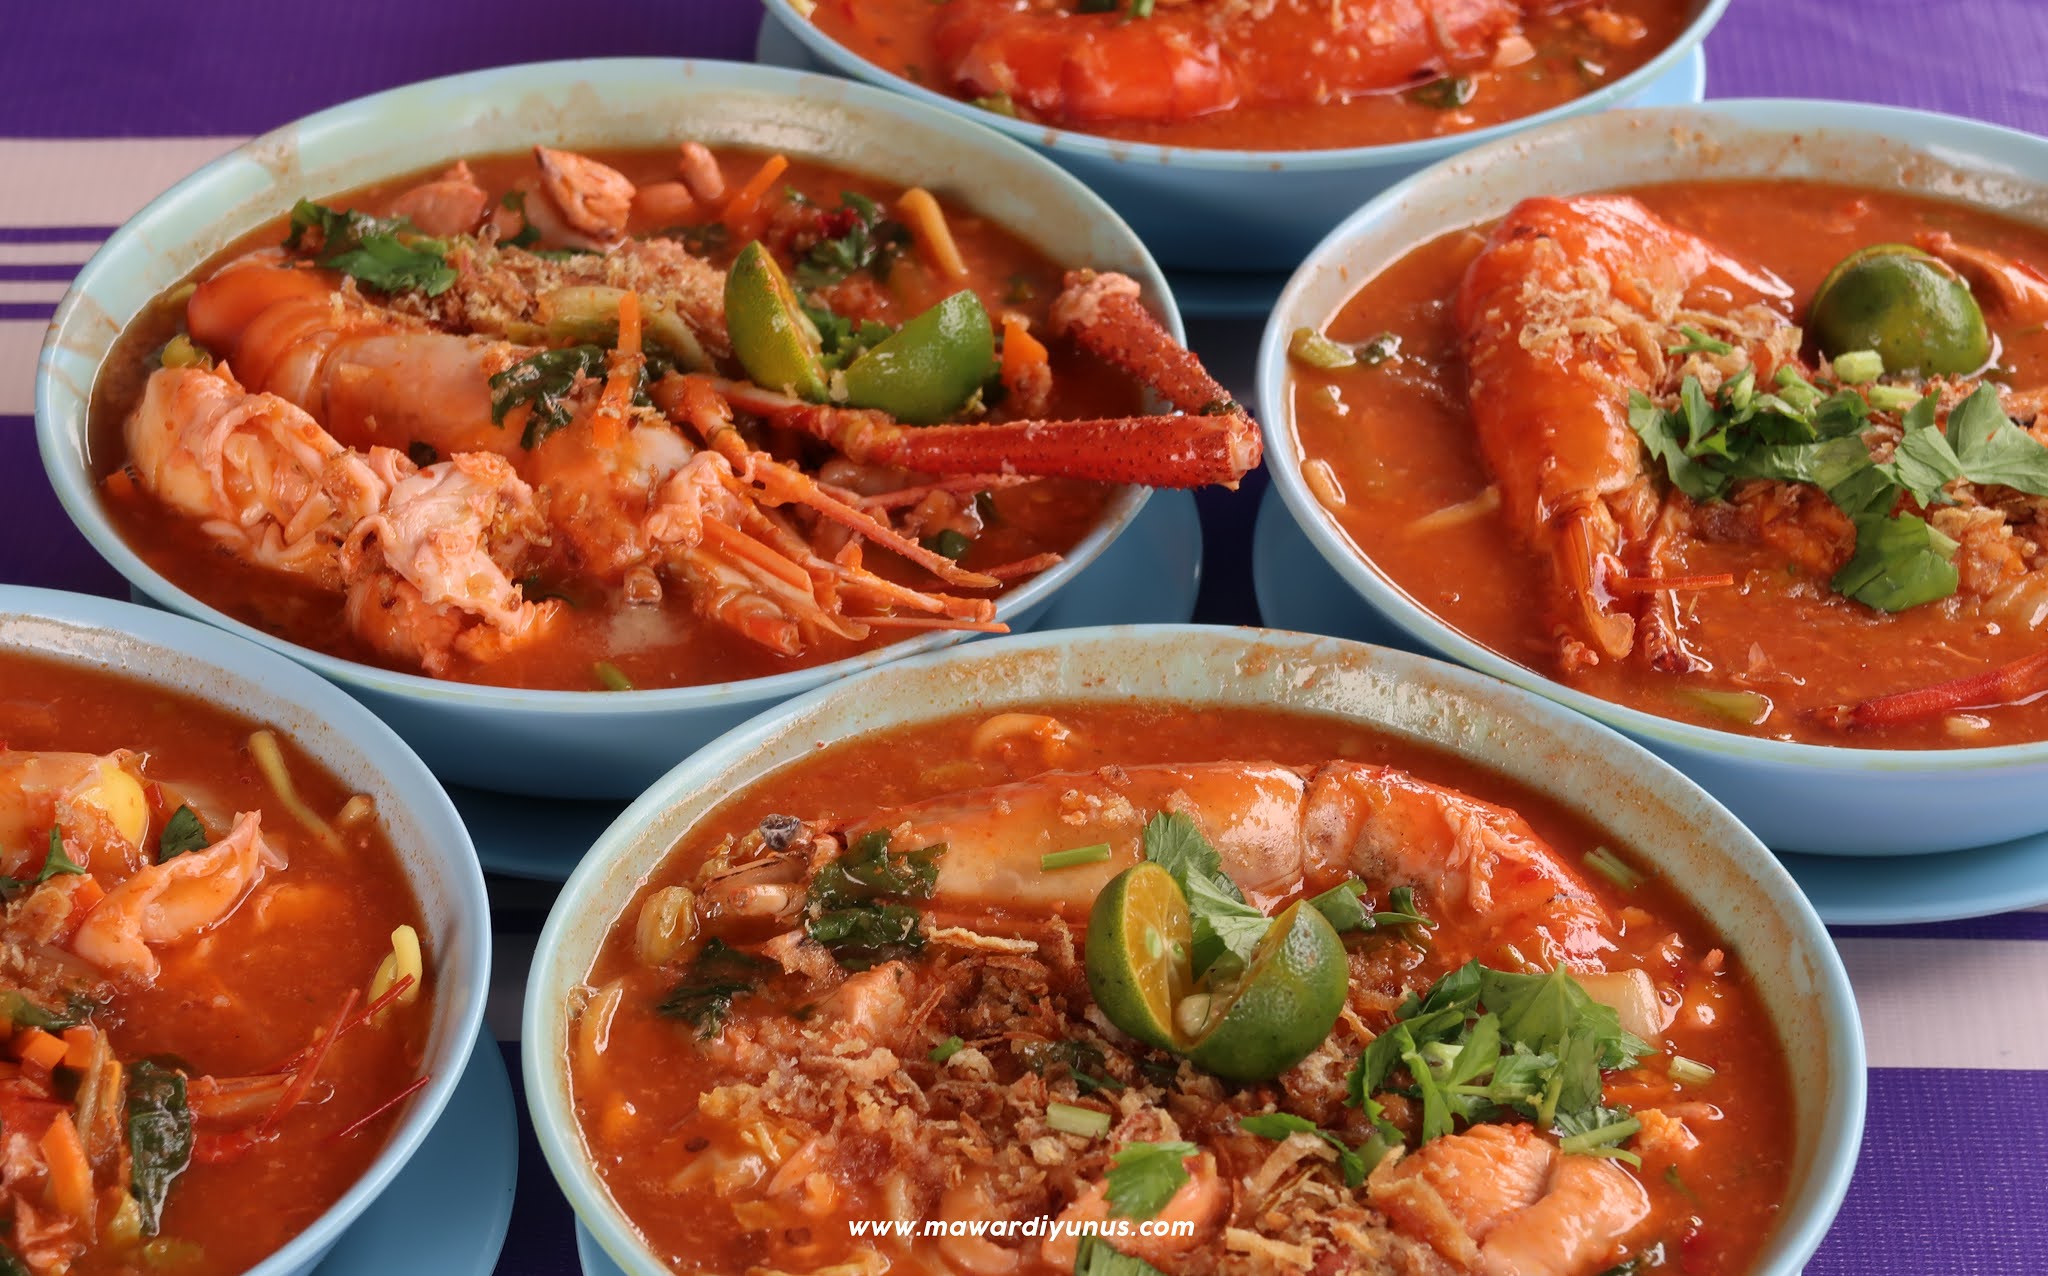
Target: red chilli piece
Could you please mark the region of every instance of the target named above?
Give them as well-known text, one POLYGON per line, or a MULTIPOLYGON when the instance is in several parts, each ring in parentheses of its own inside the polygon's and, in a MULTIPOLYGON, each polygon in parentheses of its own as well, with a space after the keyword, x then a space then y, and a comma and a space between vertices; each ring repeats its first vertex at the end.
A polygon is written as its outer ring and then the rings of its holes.
POLYGON ((1735 584, 1733 573, 1711 573, 1687 576, 1639 576, 1617 575, 1604 582, 1611 593, 1618 594, 1694 591, 1730 587, 1735 584))
POLYGON ((2048 650, 1988 671, 1915 690, 1870 699, 1848 707, 1843 715, 1848 726, 1875 727, 1911 721, 1958 710, 2013 704, 2048 692, 2048 650))
POLYGON ((339 1141, 354 1135, 429 1083, 431 1074, 423 1074, 364 1115, 331 1136, 332 1140, 339 1141))

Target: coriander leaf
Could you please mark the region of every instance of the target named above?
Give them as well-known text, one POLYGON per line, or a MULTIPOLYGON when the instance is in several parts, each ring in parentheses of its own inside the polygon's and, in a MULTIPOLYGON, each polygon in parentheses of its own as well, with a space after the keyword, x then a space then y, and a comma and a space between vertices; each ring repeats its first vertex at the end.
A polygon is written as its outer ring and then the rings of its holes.
MULTIPOLYGON (((1369 1143, 1364 1151, 1353 1148, 1334 1132, 1323 1129, 1307 1119, 1294 1114, 1278 1112, 1239 1118, 1239 1128, 1256 1136, 1281 1141, 1295 1133, 1309 1133, 1324 1142, 1337 1151, 1339 1171, 1347 1187, 1356 1188, 1363 1184, 1378 1156, 1373 1155, 1373 1144, 1369 1143)), ((1388 1148, 1383 1144, 1378 1147, 1379 1156, 1388 1148)))
POLYGON ((1567 1154, 1602 1156, 1622 1160, 1639 1167, 1642 1159, 1634 1153, 1621 1149, 1618 1145, 1641 1129, 1639 1119, 1621 1110, 1597 1107, 1581 1115, 1560 1115, 1555 1130, 1561 1135, 1560 1150, 1567 1154))
POLYGON ((1660 409, 1644 394, 1632 392, 1628 423, 1657 461, 1662 462, 1667 476, 1674 486, 1697 503, 1717 498, 1729 486, 1726 475, 1695 460, 1688 452, 1680 432, 1683 422, 1678 415, 1660 409))
POLYGON ((337 210, 302 198, 292 209, 289 219, 290 230, 284 245, 287 250, 298 251, 309 231, 317 232, 320 242, 315 261, 322 267, 342 271, 368 286, 387 292, 418 290, 429 296, 439 295, 454 283, 458 273, 446 263, 445 250, 438 241, 416 235, 405 218, 381 219, 351 210, 337 210))
POLYGON ((1435 929, 1438 923, 1420 913, 1414 901, 1414 888, 1410 886, 1394 887, 1389 893, 1388 908, 1374 912, 1370 919, 1375 927, 1419 927, 1425 929, 1435 929))
POLYGON ((718 1035, 737 997, 756 991, 761 980, 775 967, 771 961, 735 949, 716 937, 709 940, 695 957, 681 980, 656 1008, 661 1015, 685 1020, 694 1026, 700 1039, 709 1039, 718 1035))
POLYGON ((1953 595, 1960 581, 1953 560, 1959 544, 1914 514, 1892 516, 1868 515, 1855 518, 1857 540, 1854 555, 1832 579, 1831 586, 1837 592, 1880 610, 1895 612, 1953 595))
POLYGON ((204 849, 209 843, 205 829, 195 812, 187 805, 181 804, 167 820, 159 838, 159 863, 183 853, 204 849))
POLYGON ((1995 387, 1986 382, 1951 411, 1947 424, 1947 442, 1953 447, 1964 477, 1972 482, 2001 485, 2036 496, 2048 496, 2048 449, 2006 415, 1995 387))
POLYGON ((70 859, 63 846, 59 828, 53 825, 50 831, 46 855, 43 865, 35 875, 27 879, 0 879, 0 883, 9 891, 18 890, 26 886, 42 884, 59 875, 85 875, 87 871, 84 866, 70 859))
POLYGON ((924 940, 917 910, 900 900, 929 900, 935 888, 938 874, 937 858, 946 850, 942 843, 913 852, 889 853, 889 832, 878 829, 863 835, 815 874, 806 894, 806 928, 811 938, 830 949, 843 968, 865 969, 900 952, 921 950, 924 940))
POLYGON ((822 303, 800 302, 800 308, 820 334, 820 362, 829 371, 843 368, 868 350, 885 340, 897 330, 893 326, 873 320, 854 321, 841 316, 822 303))
POLYGON ((1949 441, 1933 423, 1934 397, 1925 397, 1904 415, 1904 432, 1888 469, 1895 482, 1923 507, 1950 502, 1942 490, 1947 483, 1963 476, 1963 467, 1949 441))
POLYGON ((606 351, 598 345, 586 344, 538 352, 489 377, 492 423, 501 426, 510 412, 522 403, 532 405, 522 436, 522 446, 530 450, 555 431, 568 426, 574 414, 567 400, 580 380, 587 381, 602 377, 607 369, 606 351))
POLYGON ((1146 826, 1143 836, 1144 857, 1165 867, 1181 888, 1190 908, 1192 949, 1190 959, 1191 975, 1198 980, 1225 952, 1247 961, 1270 925, 1270 919, 1245 902, 1241 891, 1223 870, 1221 856, 1189 817, 1178 812, 1159 812, 1146 826))
POLYGON ((1355 931, 1370 931, 1375 926, 1360 899, 1370 888, 1364 883, 1356 878, 1336 886, 1310 899, 1309 904, 1318 910, 1339 934, 1355 931))
POLYGON ((796 264, 791 277, 798 288, 811 292, 828 287, 863 269, 879 281, 885 281, 894 258, 911 242, 909 232, 902 224, 889 218, 874 200, 854 192, 844 192, 837 209, 824 212, 821 218, 830 237, 818 240, 796 264))
POLYGON ((131 1165, 130 1191, 139 1209, 142 1236, 158 1235, 163 1207, 173 1183, 190 1165, 194 1147, 193 1118, 188 1104, 185 1077, 144 1060, 132 1064, 127 1071, 125 1110, 131 1165))
POLYGON ((1084 1234, 1079 1238, 1073 1276, 1166 1276, 1160 1270, 1142 1259, 1120 1252, 1096 1235, 1084 1234))
POLYGON ((1191 1142, 1130 1143, 1114 1155, 1105 1176, 1106 1194, 1110 1214, 1116 1217, 1146 1219, 1156 1216, 1191 1177, 1183 1161, 1199 1150, 1191 1142))

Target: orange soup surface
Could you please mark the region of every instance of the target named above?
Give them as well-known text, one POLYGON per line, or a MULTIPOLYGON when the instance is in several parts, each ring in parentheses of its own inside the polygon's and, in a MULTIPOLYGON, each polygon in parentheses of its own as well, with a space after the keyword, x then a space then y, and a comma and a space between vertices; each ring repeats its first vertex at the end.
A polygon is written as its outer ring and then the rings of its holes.
POLYGON ((0 654, 0 873, 6 876, 0 982, 9 1045, 0 1054, 0 1120, 17 1143, 0 1203, 0 1246, 29 1273, 228 1275, 247 1270, 307 1228, 367 1170, 405 1106, 384 1107, 418 1080, 429 1025, 431 989, 357 1023, 400 926, 426 943, 419 907, 373 810, 342 821, 351 794, 282 735, 275 737, 299 800, 334 823, 329 845, 297 821, 251 754, 255 724, 177 693, 66 663, 0 654), (157 909, 137 940, 133 911, 157 909), (262 850, 240 859, 252 831, 262 850))
MULTIPOLYGON (((1332 339, 1396 349, 1389 359, 1331 371, 1294 365, 1291 424, 1326 512, 1374 567, 1424 608, 1483 645, 1529 668, 1560 677, 1547 561, 1510 526, 1473 422, 1454 298, 1490 227, 1447 231, 1369 278, 1324 330, 1332 339)), ((1952 598, 1891 612, 1852 602, 1829 587, 1840 562, 1812 556, 1808 543, 1790 530, 1783 536, 1690 539, 1683 552, 1683 573, 1732 578, 1733 585, 1677 594, 1682 637, 1701 667, 1680 671, 1654 669, 1642 652, 1561 674, 1567 683, 1601 698, 1664 717, 1771 738, 1856 747, 1939 748, 2016 743, 2048 738, 2048 697, 2028 693, 2008 704, 1997 695, 1910 720, 1843 727, 1838 707, 1934 686, 2031 658, 2040 651, 2039 615, 2023 605, 2000 612, 1952 598)), ((1743 262, 1775 273, 1790 289, 1776 308, 1800 322, 1828 269, 1856 249, 1940 233, 2038 270, 2048 267, 2048 235, 1984 211, 1928 198, 1814 182, 1771 180, 1673 183, 1629 190, 1655 215, 1743 262)), ((2038 323, 2017 323, 1986 302, 1997 358, 1987 378, 2018 390, 2039 385, 2048 373, 2048 336, 2038 323)), ((2012 505, 2005 515, 2022 552, 2039 541, 2028 505, 2012 505)), ((1694 513, 1707 532, 1727 504, 1707 504, 1694 513)))
MULTIPOLYGON (((1261 1271, 1252 1253, 1287 1254, 1301 1270, 1401 1262, 1411 1271, 1455 1271, 1405 1206, 1404 1177, 1470 1154, 1471 1195, 1484 1195, 1500 1148, 1580 1174, 1629 1200, 1626 1234, 1581 1246, 1574 1270, 1746 1271, 1772 1232, 1789 1177, 1792 1103, 1782 1051, 1742 962, 1680 897, 1589 821, 1466 763, 1334 719, 1135 704, 1046 705, 1043 719, 957 717, 827 748, 746 788, 694 828, 624 907, 581 992, 566 1063, 583 1141, 605 1185, 653 1251, 676 1272, 725 1272, 750 1263, 809 1273, 886 1259, 890 1271, 950 1272, 969 1257, 1024 1274, 1074 1271, 1075 1241, 1015 1229, 994 1239, 867 1239, 852 1224, 883 1219, 1031 1224, 1101 1218, 1111 1156, 1147 1142, 1192 1168, 1161 1216, 1197 1219, 1193 1240, 1108 1242, 1171 1272, 1261 1271), (1346 936, 1344 1010, 1331 1036, 1274 1081, 1231 1082, 1118 1031, 1090 989, 1093 893, 1137 856, 1138 828, 1157 815, 1158 764, 1174 764, 1168 800, 1214 838, 1229 866, 1273 812, 1232 804, 1249 776, 1313 775, 1306 812, 1287 806, 1282 837, 1340 816, 1347 777, 1397 786, 1390 803, 1419 802, 1418 846, 1456 809, 1502 820, 1536 859, 1494 874, 1492 904, 1478 911, 1455 880, 1409 882, 1393 863, 1358 887, 1369 908, 1411 907, 1433 926, 1346 936), (1560 907, 1607 935, 1595 960, 1572 959, 1588 987, 1639 980, 1658 1019, 1656 1054, 1604 1074, 1602 1103, 1631 1111, 1649 1134, 1618 1145, 1641 1163, 1562 1156, 1529 1119, 1500 1115, 1415 1147, 1425 1114, 1411 1097, 1381 1091, 1383 1129, 1345 1095, 1366 1043, 1394 1027, 1404 1002, 1470 962, 1536 974, 1571 944, 1560 907), (910 902, 921 944, 863 951, 834 929, 834 874, 886 830, 891 856, 947 833, 928 897, 910 902), (1290 1171, 1239 1121, 1278 1111, 1362 1157, 1356 1179, 1306 1145, 1289 1148, 1290 1171)), ((1344 879, 1341 864, 1259 878, 1238 869, 1247 897, 1269 916, 1344 879)))

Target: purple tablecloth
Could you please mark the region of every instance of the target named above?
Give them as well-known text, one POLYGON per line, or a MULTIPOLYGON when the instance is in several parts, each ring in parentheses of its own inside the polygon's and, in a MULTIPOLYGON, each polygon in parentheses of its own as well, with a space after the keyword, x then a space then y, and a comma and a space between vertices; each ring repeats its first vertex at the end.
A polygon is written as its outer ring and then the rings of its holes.
MULTIPOLYGON (((289 6, 243 0, 164 4, 15 0, 0 36, 0 504, 11 516, 0 550, 0 580, 120 594, 120 582, 73 532, 44 481, 32 444, 30 390, 34 347, 64 285, 98 239, 156 190, 236 140, 353 96, 430 76, 521 61, 603 54, 751 58, 759 14, 751 0, 630 0, 568 8, 458 0, 376 0, 289 6), (119 166, 126 183, 84 198, 94 164, 119 166)), ((2048 1262, 2048 913, 2024 913, 1948 925, 1836 932, 1862 1001, 1873 1064, 1868 1135, 1851 1198, 1812 1273, 2042 1273, 2048 1262)), ((1708 44, 1711 95, 1863 99, 1947 111, 2048 133, 2048 0, 1737 0, 1708 44)), ((1255 622, 1248 554, 1260 481, 1200 498, 1209 560, 1196 618, 1217 623, 1255 622)), ((522 1119, 520 1194, 500 1271, 565 1276, 576 1269, 568 1215, 522 1119)), ((546 893, 494 881, 502 976, 492 1020, 502 1033, 515 1029, 516 977, 546 907, 546 893)), ((1194 343, 1232 385, 1246 385, 1253 324, 1193 323, 1194 343)))

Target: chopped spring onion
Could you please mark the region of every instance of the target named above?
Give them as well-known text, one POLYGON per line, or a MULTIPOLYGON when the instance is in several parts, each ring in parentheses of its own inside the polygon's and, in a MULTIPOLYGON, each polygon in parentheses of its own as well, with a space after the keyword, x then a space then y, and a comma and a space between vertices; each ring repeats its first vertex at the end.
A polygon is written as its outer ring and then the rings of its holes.
POLYGON ((1641 1127, 1640 1121, 1631 1115, 1616 1119, 1592 1129, 1569 1135, 1560 1140, 1559 1150, 1570 1155, 1590 1155, 1611 1157, 1639 1165, 1641 1160, 1633 1153, 1621 1149, 1618 1145, 1639 1131, 1641 1127))
POLYGON ((1869 384, 1864 389, 1865 396, 1872 408, 1880 411, 1903 412, 1916 404, 1924 395, 1917 389, 1901 386, 1878 384, 1869 384))
POLYGON ((1843 352, 1834 358, 1832 365, 1836 378, 1845 385, 1859 385, 1874 381, 1884 373, 1883 357, 1877 352, 1872 350, 1843 352))
POLYGON ((1712 1080, 1716 1074, 1716 1070, 1711 1066, 1680 1055, 1673 1055, 1668 1070, 1670 1077, 1681 1084, 1693 1086, 1703 1085, 1712 1080))
POLYGON ((304 803, 296 791, 280 746, 275 734, 266 729, 254 732, 248 739, 248 747, 260 771, 283 807, 322 843, 331 849, 339 850, 341 846, 338 836, 325 820, 304 803))
POLYGON ((1041 857, 1041 870, 1046 871, 1105 862, 1111 858, 1111 848, 1106 842, 1092 845, 1045 854, 1041 857))
POLYGON ((1643 875, 1619 858, 1614 852, 1604 847, 1597 847, 1584 857, 1587 865, 1623 889, 1632 890, 1642 883, 1643 875))
POLYGON ((1692 326, 1680 326, 1680 334, 1684 339, 1680 344, 1667 348, 1667 354, 1678 356, 1700 353, 1719 356, 1731 353, 1736 349, 1732 344, 1711 336, 1692 326))
POLYGON ((929 1059, 933 1064, 942 1065, 964 1048, 965 1042, 957 1035, 953 1035, 941 1042, 929 1052, 929 1059))
POLYGON ((1108 1133, 1112 1123, 1110 1114, 1097 1110, 1055 1102, 1048 1104, 1046 1114, 1047 1124, 1056 1131, 1091 1138, 1100 1137, 1108 1133))
POLYGON ((604 689, 617 692, 634 690, 634 684, 617 666, 607 661, 598 661, 593 666, 593 674, 604 689))
POLYGON ((1350 349, 1337 343, 1313 328, 1305 326, 1296 329, 1291 335, 1288 348, 1290 356, 1296 361, 1321 370, 1336 370, 1354 366, 1358 361, 1355 353, 1350 349))

